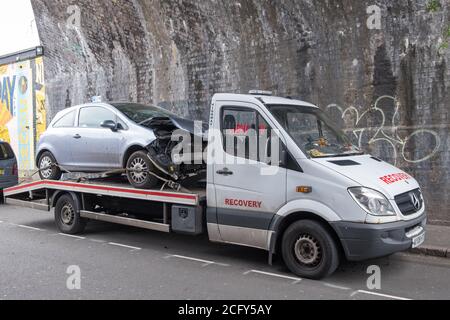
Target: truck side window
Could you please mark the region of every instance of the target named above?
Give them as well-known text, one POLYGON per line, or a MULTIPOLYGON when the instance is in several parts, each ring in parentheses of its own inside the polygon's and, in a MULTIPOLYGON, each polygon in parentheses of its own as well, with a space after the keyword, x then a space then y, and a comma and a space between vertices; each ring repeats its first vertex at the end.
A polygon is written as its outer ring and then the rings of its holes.
POLYGON ((272 130, 269 125, 259 113, 252 109, 227 107, 223 109, 222 118, 222 131, 224 151, 236 157, 243 158, 255 161, 259 161, 266 162, 268 153, 266 148, 270 148, 270 138, 272 130))

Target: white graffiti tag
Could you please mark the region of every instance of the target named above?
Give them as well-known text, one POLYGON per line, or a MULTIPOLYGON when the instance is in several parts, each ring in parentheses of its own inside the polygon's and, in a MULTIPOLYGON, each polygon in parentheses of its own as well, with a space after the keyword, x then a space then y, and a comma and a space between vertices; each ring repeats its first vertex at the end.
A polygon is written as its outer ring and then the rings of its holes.
POLYGON ((331 104, 327 106, 327 112, 332 112, 333 109, 338 110, 342 119, 345 123, 345 125, 357 140, 358 145, 361 149, 364 144, 364 137, 368 137, 367 144, 373 146, 378 143, 386 143, 392 147, 393 153, 394 164, 397 165, 399 150, 403 160, 410 163, 419 163, 430 159, 439 151, 441 144, 441 140, 439 136, 435 131, 418 126, 408 127, 402 127, 397 123, 400 115, 400 106, 395 97, 389 96, 381 96, 376 101, 373 107, 361 113, 356 107, 352 107, 344 108, 336 104, 331 104), (413 139, 419 139, 421 138, 431 142, 431 149, 422 151, 420 156, 409 155, 407 148, 413 139), (383 100, 393 101, 394 109, 391 124, 388 123, 388 119, 384 111, 379 106, 383 100), (406 129, 412 133, 407 136, 402 138, 399 133, 399 129, 406 129), (363 118, 368 123, 374 122, 377 117, 380 119, 375 126, 363 126, 363 118))

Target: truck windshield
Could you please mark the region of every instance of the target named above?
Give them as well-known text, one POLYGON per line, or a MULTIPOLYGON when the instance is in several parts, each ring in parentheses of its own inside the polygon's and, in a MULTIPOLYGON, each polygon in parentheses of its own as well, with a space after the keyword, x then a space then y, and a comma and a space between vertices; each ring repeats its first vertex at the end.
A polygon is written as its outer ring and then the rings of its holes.
POLYGON ((303 152, 307 155, 314 158, 329 157, 338 157, 363 154, 361 150, 353 145, 351 141, 342 130, 336 128, 329 118, 325 114, 324 112, 317 108, 300 106, 286 106, 274 105, 268 107, 271 112, 282 126, 290 135, 303 152))
POLYGON ((140 124, 144 122, 147 122, 154 118, 167 117, 172 117, 176 116, 176 115, 162 108, 154 106, 134 103, 112 103, 111 105, 113 106, 134 122, 140 124))

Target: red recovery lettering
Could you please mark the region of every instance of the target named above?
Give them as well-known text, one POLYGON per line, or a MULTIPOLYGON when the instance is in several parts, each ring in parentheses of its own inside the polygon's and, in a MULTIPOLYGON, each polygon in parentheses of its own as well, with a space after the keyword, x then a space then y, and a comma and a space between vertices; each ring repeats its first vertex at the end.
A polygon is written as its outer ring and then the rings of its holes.
POLYGON ((385 175, 387 176, 380 177, 380 180, 389 185, 400 181, 408 180, 412 178, 411 176, 405 173, 396 173, 398 174, 385 175))
POLYGON ((242 207, 253 208, 261 208, 262 206, 262 202, 260 201, 245 200, 235 199, 225 199, 225 205, 230 206, 242 207))

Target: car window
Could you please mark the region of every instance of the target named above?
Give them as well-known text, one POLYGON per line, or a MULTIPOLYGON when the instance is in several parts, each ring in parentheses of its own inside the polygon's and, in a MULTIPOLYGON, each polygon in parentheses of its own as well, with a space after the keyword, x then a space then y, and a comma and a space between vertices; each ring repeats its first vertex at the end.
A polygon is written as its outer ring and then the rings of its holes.
POLYGON ((177 115, 169 111, 159 107, 155 106, 138 104, 136 103, 112 103, 111 105, 124 114, 127 118, 136 123, 140 123, 147 120, 157 117, 172 117, 177 115))
POLYGON ((86 107, 80 109, 79 120, 79 127, 86 128, 101 128, 101 124, 105 121, 109 120, 116 121, 116 117, 114 113, 106 108, 100 107, 86 107))
POLYGON ((0 160, 5 160, 14 158, 14 153, 12 149, 9 144, 5 143, 0 143, 0 160))
POLYGON ((72 111, 65 115, 60 118, 53 126, 55 128, 62 128, 73 127, 74 125, 75 115, 75 111, 72 111))

